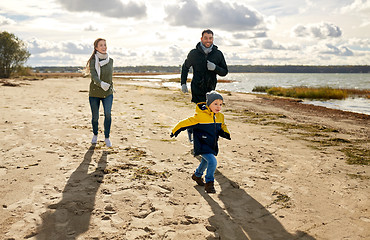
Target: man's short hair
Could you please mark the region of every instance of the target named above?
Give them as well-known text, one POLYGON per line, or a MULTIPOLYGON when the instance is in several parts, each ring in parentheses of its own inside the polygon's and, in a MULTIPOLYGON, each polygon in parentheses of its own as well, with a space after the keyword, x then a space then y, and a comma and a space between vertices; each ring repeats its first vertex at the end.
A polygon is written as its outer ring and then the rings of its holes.
POLYGON ((202 34, 202 38, 205 33, 209 34, 214 35, 213 33, 214 32, 209 29, 207 29, 203 31, 202 34))

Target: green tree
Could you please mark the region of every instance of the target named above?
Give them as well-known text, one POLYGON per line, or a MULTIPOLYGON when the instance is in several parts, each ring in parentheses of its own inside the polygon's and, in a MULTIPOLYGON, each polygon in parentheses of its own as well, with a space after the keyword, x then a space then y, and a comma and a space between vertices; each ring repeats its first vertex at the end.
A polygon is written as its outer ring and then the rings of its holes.
POLYGON ((5 31, 0 33, 0 78, 9 78, 17 69, 22 67, 29 57, 30 53, 28 52, 24 42, 17 37, 13 34, 12 34, 5 31))

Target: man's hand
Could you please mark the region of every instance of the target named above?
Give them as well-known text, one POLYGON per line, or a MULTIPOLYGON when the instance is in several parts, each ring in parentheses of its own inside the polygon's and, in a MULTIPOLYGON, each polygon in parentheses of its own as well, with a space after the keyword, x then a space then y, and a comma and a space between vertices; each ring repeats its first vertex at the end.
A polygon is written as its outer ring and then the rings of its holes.
POLYGON ((208 70, 213 71, 215 70, 216 66, 212 61, 211 63, 208 59, 207 62, 207 66, 208 70))
POLYGON ((188 93, 188 89, 186 84, 182 84, 181 87, 182 92, 184 93, 188 93))

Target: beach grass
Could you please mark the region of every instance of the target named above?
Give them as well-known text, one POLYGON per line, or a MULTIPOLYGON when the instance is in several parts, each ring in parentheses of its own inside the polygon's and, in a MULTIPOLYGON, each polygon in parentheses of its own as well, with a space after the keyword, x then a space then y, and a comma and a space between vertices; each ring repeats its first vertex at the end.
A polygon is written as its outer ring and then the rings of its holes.
POLYGON ((356 96, 368 98, 370 97, 370 90, 352 89, 343 89, 327 87, 323 87, 315 88, 302 86, 300 87, 294 87, 288 88, 269 86, 255 86, 252 91, 255 92, 265 92, 271 95, 279 96, 296 98, 305 99, 344 99, 350 96, 356 96))
POLYGON ((358 174, 347 174, 350 178, 355 179, 366 180, 370 180, 370 176, 366 176, 358 174))
POLYGON ((365 149, 361 147, 356 147, 355 146, 351 147, 343 148, 342 151, 343 152, 346 154, 347 158, 346 162, 351 165, 370 165, 370 151, 369 149, 365 149))
POLYGON ((272 86, 255 86, 252 90, 252 92, 267 92, 268 89, 272 88, 272 86))
POLYGON ((153 170, 145 166, 140 166, 142 167, 137 168, 134 173, 133 179, 139 180, 141 179, 145 179, 149 180, 150 178, 150 176, 153 176, 155 178, 160 178, 165 179, 167 178, 171 175, 168 171, 164 171, 160 172, 153 170))
POLYGON ((368 143, 368 139, 362 140, 350 140, 336 135, 340 133, 340 130, 320 124, 298 123, 290 122, 286 115, 281 114, 271 113, 256 112, 248 110, 242 110, 230 109, 224 111, 239 116, 239 120, 243 122, 264 126, 275 126, 287 134, 293 139, 307 141, 312 148, 319 149, 323 151, 327 148, 333 147, 339 151, 343 152, 346 155, 345 160, 348 165, 370 165, 370 152, 368 149, 361 147, 368 143))

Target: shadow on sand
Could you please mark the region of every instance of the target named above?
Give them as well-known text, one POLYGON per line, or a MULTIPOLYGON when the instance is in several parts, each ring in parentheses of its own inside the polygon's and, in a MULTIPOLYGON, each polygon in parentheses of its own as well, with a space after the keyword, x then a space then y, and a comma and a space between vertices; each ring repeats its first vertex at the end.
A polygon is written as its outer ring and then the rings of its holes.
POLYGON ((102 182, 107 162, 107 158, 108 152, 104 151, 98 163, 98 165, 94 172, 88 173, 89 166, 95 149, 95 145, 91 145, 87 152, 85 153, 84 158, 80 165, 71 175, 63 191, 63 195, 62 199, 59 203, 50 205, 49 209, 55 209, 55 211, 47 211, 41 215, 42 223, 38 228, 36 238, 38 240, 47 240, 51 239, 56 240, 72 240, 77 238, 81 234, 87 231, 90 223, 91 214, 94 208, 96 194, 99 187, 102 182))
MULTIPOLYGON (((221 206, 212 197, 216 195, 209 195, 204 192, 204 187, 196 186, 197 191, 203 196, 210 206, 214 214, 215 215, 209 218, 210 225, 215 228, 221 239, 234 240, 291 240, 295 239, 308 240, 312 240, 316 239, 301 230, 293 234, 289 233, 275 217, 262 205, 248 194, 242 189, 234 188, 231 180, 229 179, 216 169, 215 177, 221 188, 218 198, 222 201, 223 206, 221 206)), ((207 239, 214 239, 213 236, 207 239)))

